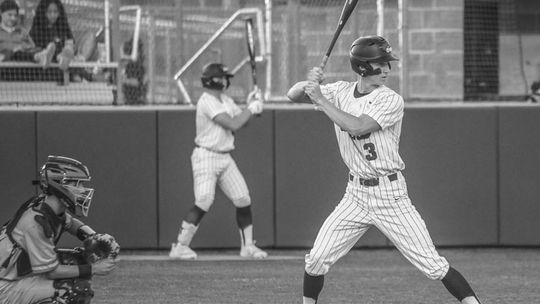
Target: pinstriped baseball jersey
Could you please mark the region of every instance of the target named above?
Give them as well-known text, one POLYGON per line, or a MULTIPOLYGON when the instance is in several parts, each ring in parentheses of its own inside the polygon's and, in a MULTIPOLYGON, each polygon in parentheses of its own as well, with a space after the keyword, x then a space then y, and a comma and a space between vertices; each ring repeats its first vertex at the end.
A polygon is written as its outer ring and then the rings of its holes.
POLYGON ((398 152, 404 105, 402 97, 387 87, 381 86, 366 95, 355 97, 356 83, 343 81, 321 86, 321 92, 328 101, 343 111, 357 117, 364 114, 372 118, 381 126, 380 130, 360 136, 352 136, 335 124, 335 130, 342 158, 352 173, 348 180, 346 192, 338 205, 325 221, 320 229, 310 253, 306 255, 306 273, 313 275, 325 275, 332 265, 349 251, 371 226, 377 227, 399 250, 410 262, 431 279, 442 279, 448 271, 449 267, 448 261, 437 252, 424 222, 409 198, 405 179, 401 171, 405 166, 398 152))
POLYGON ((212 120, 221 113, 226 113, 233 117, 242 112, 242 111, 231 98, 224 94, 221 94, 220 99, 217 98, 212 95, 205 92, 200 97, 197 104, 196 117, 196 131, 195 144, 213 151, 230 151, 234 149, 234 136, 232 131, 224 128, 212 120))
POLYGON ((233 117, 243 112, 228 95, 222 93, 219 99, 212 95, 205 92, 200 98, 197 105, 196 118, 196 135, 195 142, 197 146, 193 151, 191 159, 193 172, 194 184, 195 204, 203 210, 208 211, 214 200, 216 183, 228 197, 236 207, 250 201, 248 188, 245 181, 234 160, 230 154, 221 152, 230 152, 235 148, 234 143, 234 135, 232 131, 221 126, 213 120, 218 114, 226 113, 233 117))
POLYGON ((404 105, 403 98, 386 86, 381 86, 367 95, 357 98, 354 95, 357 82, 338 81, 321 87, 321 91, 328 100, 343 111, 358 117, 363 114, 368 115, 380 125, 382 130, 361 136, 353 136, 343 130, 335 123, 335 130, 340 152, 345 163, 351 172, 355 175, 366 179, 385 176, 404 169, 405 165, 398 153, 404 105))

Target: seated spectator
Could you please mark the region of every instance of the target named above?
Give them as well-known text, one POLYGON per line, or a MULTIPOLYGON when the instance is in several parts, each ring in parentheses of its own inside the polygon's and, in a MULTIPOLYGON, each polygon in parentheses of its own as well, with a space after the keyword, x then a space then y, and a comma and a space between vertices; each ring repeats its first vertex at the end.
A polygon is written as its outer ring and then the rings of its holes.
POLYGON ((48 44, 43 47, 37 47, 27 31, 19 24, 19 7, 15 1, 11 0, 4 0, 0 5, 0 14, 1 18, 0 27, 0 61, 26 61, 38 63, 45 68, 49 65, 55 52, 55 44, 48 44))
POLYGON ((90 32, 85 32, 76 42, 70 28, 64 7, 59 0, 41 0, 37 6, 30 33, 30 35, 38 47, 45 47, 51 43, 55 43, 56 51, 53 57, 53 62, 58 62, 60 65, 60 69, 65 70, 67 69, 71 61, 83 62, 96 60, 96 37, 94 33, 90 32))

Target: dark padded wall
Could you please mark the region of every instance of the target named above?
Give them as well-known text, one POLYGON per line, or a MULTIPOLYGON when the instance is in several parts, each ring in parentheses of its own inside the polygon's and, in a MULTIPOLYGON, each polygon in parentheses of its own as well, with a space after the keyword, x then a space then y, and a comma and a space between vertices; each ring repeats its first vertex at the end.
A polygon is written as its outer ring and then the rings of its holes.
MULTIPOLYGON (((236 132, 236 150, 232 155, 244 176, 249 189, 252 201, 252 207, 254 226, 254 238, 260 246, 275 246, 274 231, 275 231, 274 188, 274 136, 274 115, 273 111, 265 111, 262 115, 250 120, 247 127, 236 132)), ((237 242, 235 246, 239 245, 239 235, 236 227, 237 242)))
MULTIPOLYGON (((310 110, 279 110, 275 112, 276 118, 275 124, 276 174, 276 245, 286 247, 308 247, 312 246, 318 231, 325 219, 339 202, 344 194, 347 182, 348 171, 341 158, 338 148, 332 123, 323 113, 310 110)), ((386 239, 377 229, 370 229, 358 243, 357 246, 377 246, 386 245, 386 239)))
POLYGON ((436 245, 488 245, 497 243, 497 189, 496 179, 497 169, 496 142, 496 108, 452 108, 406 108, 400 145, 401 155, 407 165, 404 174, 408 183, 409 194, 415 206, 422 216, 436 245))
POLYGON ((168 246, 175 241, 181 220, 193 203, 194 199, 193 190, 193 182, 190 159, 194 144, 193 140, 195 132, 195 120, 194 111, 167 111, 158 113, 158 163, 159 223, 159 246, 163 248, 168 246))
MULTIPOLYGON (((83 162, 89 167, 92 177, 92 186, 96 189, 89 216, 85 221, 99 232, 106 232, 114 235, 123 248, 153 248, 157 247, 156 178, 156 112, 126 111, 64 111, 62 112, 39 112, 37 119, 38 134, 37 145, 38 163, 43 163, 48 155, 53 154, 73 157, 83 162)), ((65 238, 64 244, 73 244, 73 238, 65 238)))
POLYGON ((540 213, 540 130, 539 126, 540 118, 540 107, 500 107, 499 128, 500 138, 499 142, 500 154, 500 184, 499 182, 501 219, 500 227, 501 231, 500 243, 504 245, 540 245, 540 239, 539 235, 540 227, 539 217, 540 213))
MULTIPOLYGON (((151 111, 134 109, 114 111, 0 111, 0 164, 2 169, 0 194, 10 202, 0 204, 0 221, 6 221, 21 203, 36 192, 30 182, 48 154, 66 155, 79 159, 90 167, 96 194, 87 222, 99 231, 114 234, 124 248, 168 248, 175 239, 181 219, 193 203, 192 173, 190 159, 195 131, 193 110, 151 111)), ((540 175, 537 166, 540 161, 540 128, 536 127, 540 117, 540 108, 499 106, 487 107, 439 107, 423 108, 411 106, 406 108, 401 141, 401 155, 407 166, 404 172, 408 182, 410 196, 426 222, 436 245, 540 245, 536 233, 540 227, 537 219, 540 175)), ((262 116, 251 121, 249 127, 236 132, 237 148, 233 155, 246 179, 252 195, 256 239, 261 246, 293 247, 311 247, 321 224, 342 197, 347 181, 347 170, 340 157, 332 125, 323 113, 306 109, 266 110, 262 116)), ((234 210, 231 203, 218 191, 215 203, 192 244, 195 248, 238 247, 239 241, 234 210)), ((373 228, 356 246, 385 246, 389 241, 373 228)), ((67 238, 61 245, 76 245, 74 238, 67 238)))
POLYGON ((0 167, 2 171, 0 175, 0 196, 3 200, 0 204, 0 225, 6 222, 15 212, 19 206, 32 196, 36 194, 36 189, 30 182, 36 178, 37 170, 35 162, 36 157, 35 152, 35 112, 0 112, 0 167))
MULTIPOLYGON (((177 233, 182 219, 193 205, 194 201, 192 171, 190 158, 194 145, 193 141, 195 136, 195 111, 173 111, 159 113, 159 181, 160 247, 167 247, 176 240, 177 233)), ((253 203, 252 207, 254 226, 254 237, 261 246, 274 246, 273 185, 273 144, 272 112, 268 111, 261 116, 248 122, 249 126, 234 133, 236 149, 232 154, 247 183, 253 203)), ((236 221, 235 208, 231 201, 227 199, 221 191, 217 189, 215 202, 208 213, 203 219, 192 244, 193 248, 224 247, 232 248, 240 246, 240 239, 236 221)))

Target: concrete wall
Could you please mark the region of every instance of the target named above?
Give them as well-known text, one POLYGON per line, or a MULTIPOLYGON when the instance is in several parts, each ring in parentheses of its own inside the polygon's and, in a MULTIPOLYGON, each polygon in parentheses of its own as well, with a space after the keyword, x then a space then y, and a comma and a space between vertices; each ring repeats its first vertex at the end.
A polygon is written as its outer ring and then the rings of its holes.
POLYGON ((447 1, 425 0, 410 0, 408 13, 409 37, 408 62, 409 90, 410 96, 416 98, 436 98, 463 99, 463 94, 463 16, 464 4, 463 0, 447 1))
MULTIPOLYGON (((2 168, 0 195, 5 200, 0 206, 0 222, 5 222, 23 201, 37 192, 30 183, 48 154, 66 155, 82 160, 90 167, 96 192, 87 222, 97 230, 115 235, 124 248, 168 248, 175 239, 181 219, 193 204, 193 196, 190 157, 193 148, 194 110, 134 110, 125 111, 0 111, 0 164, 2 168)), ((540 118, 540 108, 531 106, 431 107, 406 107, 401 144, 401 154, 407 166, 404 171, 411 199, 422 215, 436 244, 452 246, 473 245, 516 245, 539 246, 540 240, 535 233, 540 227, 536 218, 540 212, 538 182, 540 178, 537 168, 540 161, 540 135, 536 123, 540 118)), ((321 224, 342 197, 347 180, 347 170, 341 161, 331 123, 322 113, 303 108, 294 110, 268 110, 260 117, 249 122, 250 126, 236 133, 238 148, 233 154, 248 183, 252 197, 256 239, 261 246, 282 248, 311 246, 321 224)), ((218 191, 212 209, 204 219, 192 246, 198 248, 231 248, 239 246, 239 239, 233 205, 218 191)), ((356 246, 390 246, 388 240, 374 228, 356 246)), ((61 245, 72 246, 78 242, 73 238, 66 238, 61 245)))

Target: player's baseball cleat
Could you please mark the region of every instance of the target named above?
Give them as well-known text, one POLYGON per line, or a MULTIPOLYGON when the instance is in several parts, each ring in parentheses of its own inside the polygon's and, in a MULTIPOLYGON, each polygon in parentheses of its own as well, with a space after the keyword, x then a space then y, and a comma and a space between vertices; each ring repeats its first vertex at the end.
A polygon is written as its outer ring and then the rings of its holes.
POLYGON ((240 254, 241 257, 247 257, 257 259, 263 259, 267 257, 268 255, 266 252, 259 248, 253 243, 254 244, 250 244, 241 247, 240 254))
POLYGON ((171 246, 171 250, 169 254, 169 257, 173 259, 179 259, 183 260, 196 259, 197 255, 192 249, 187 246, 183 245, 179 243, 173 243, 171 246))

